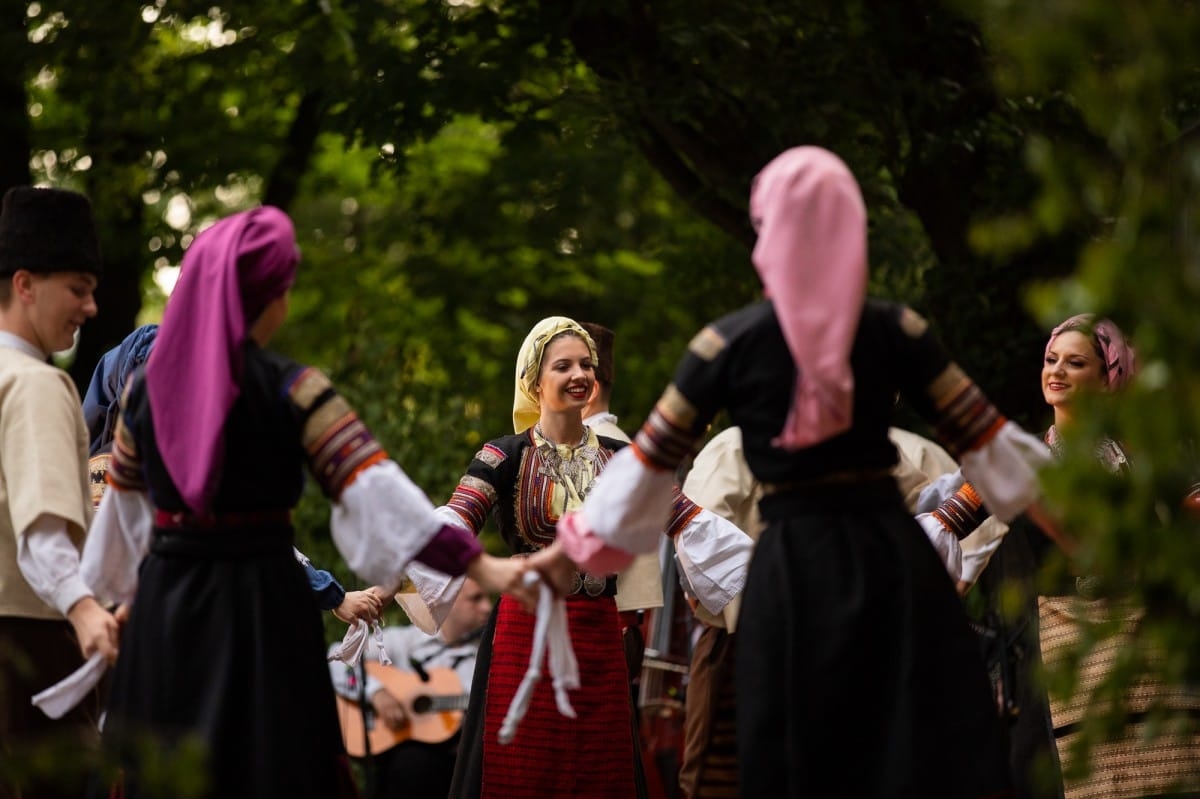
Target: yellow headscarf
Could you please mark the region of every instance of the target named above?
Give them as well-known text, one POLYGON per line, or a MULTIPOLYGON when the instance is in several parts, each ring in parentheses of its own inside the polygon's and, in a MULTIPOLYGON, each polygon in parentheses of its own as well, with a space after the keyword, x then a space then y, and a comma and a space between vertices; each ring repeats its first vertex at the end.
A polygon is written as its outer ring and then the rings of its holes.
POLYGON ((514 432, 520 433, 534 425, 540 417, 540 407, 535 388, 538 380, 545 347, 559 333, 569 330, 579 335, 588 346, 594 364, 598 359, 595 343, 585 329, 572 319, 561 316, 553 316, 542 319, 534 326, 526 337, 520 348, 516 364, 513 415, 514 432))

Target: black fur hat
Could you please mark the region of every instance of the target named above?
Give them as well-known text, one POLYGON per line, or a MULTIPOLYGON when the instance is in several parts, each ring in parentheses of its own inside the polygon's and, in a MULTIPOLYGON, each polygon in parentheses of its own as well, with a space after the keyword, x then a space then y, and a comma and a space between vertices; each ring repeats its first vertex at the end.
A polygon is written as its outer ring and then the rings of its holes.
POLYGON ((41 274, 65 271, 89 272, 99 277, 102 271, 102 261, 90 202, 86 196, 69 190, 18 186, 10 189, 4 196, 0 216, 0 276, 7 277, 22 269, 41 274))

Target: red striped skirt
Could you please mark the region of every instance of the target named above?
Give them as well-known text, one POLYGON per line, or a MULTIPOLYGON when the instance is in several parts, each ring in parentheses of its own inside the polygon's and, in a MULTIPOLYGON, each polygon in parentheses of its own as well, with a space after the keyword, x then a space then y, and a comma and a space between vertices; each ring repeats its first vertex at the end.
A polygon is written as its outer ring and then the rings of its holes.
POLYGON ((635 796, 633 729, 629 678, 623 651, 620 622, 613 597, 567 596, 568 625, 580 673, 580 688, 568 693, 576 718, 561 716, 555 703, 552 679, 545 667, 512 743, 501 745, 497 734, 529 664, 535 618, 507 596, 502 597, 498 611, 486 702, 482 797, 501 799, 543 799, 562 796, 601 799, 635 796))

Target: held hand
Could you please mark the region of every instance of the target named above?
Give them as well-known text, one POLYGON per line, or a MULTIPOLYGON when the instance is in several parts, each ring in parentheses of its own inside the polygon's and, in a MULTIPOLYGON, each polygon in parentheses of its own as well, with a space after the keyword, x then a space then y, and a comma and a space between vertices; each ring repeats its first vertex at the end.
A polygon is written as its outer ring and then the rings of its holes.
POLYGON ((473 559, 468 566, 466 573, 486 590, 502 592, 508 594, 518 601, 526 611, 533 612, 536 608, 538 592, 537 581, 526 581, 527 559, 511 558, 498 558, 486 553, 482 553, 473 559))
POLYGON ((566 595, 570 590, 573 576, 576 571, 576 566, 567 556, 564 552, 560 542, 556 541, 530 557, 526 560, 530 568, 536 570, 547 584, 551 586, 558 595, 566 595))
POLYGON ((371 589, 347 592, 343 601, 333 612, 336 617, 347 623, 351 623, 356 619, 360 619, 368 623, 379 617, 382 612, 383 604, 379 596, 371 589))
POLYGON ((100 653, 110 665, 116 662, 119 645, 119 626, 117 620, 92 597, 86 597, 73 604, 68 613, 68 618, 73 626, 83 656, 86 660, 96 653, 100 653))
POLYGON ((393 730, 399 730, 408 724, 407 715, 402 704, 385 689, 381 688, 372 697, 372 703, 377 715, 385 724, 389 728, 393 730))

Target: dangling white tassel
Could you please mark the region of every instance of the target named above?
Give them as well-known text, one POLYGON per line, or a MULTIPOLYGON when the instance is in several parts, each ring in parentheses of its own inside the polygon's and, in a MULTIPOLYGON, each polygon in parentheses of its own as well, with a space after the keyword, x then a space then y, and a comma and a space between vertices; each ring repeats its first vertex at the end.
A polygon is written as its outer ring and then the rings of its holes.
MULTIPOLYGON (((551 609, 551 617, 548 625, 546 645, 549 651, 549 663, 558 710, 563 716, 575 718, 576 714, 568 698, 567 691, 580 688, 578 665, 570 639, 568 626, 565 599, 555 597, 551 609)), ((551 592, 549 588, 543 584, 543 591, 551 592)))
POLYGON ((381 664, 387 666, 394 665, 386 649, 383 637, 383 631, 381 621, 377 618, 372 620, 372 627, 374 632, 373 637, 374 642, 378 650, 378 659, 381 664))
MULTIPOLYGON (((511 743, 527 710, 536 684, 540 680, 543 661, 548 648, 550 653, 550 667, 558 710, 562 715, 573 718, 577 716, 570 704, 567 691, 579 687, 578 666, 570 640, 566 611, 565 600, 556 596, 551 587, 543 583, 540 587, 530 664, 514 697, 500 729, 498 738, 501 744, 511 743)), ((531 571, 524 579, 530 584, 540 578, 531 571)))

